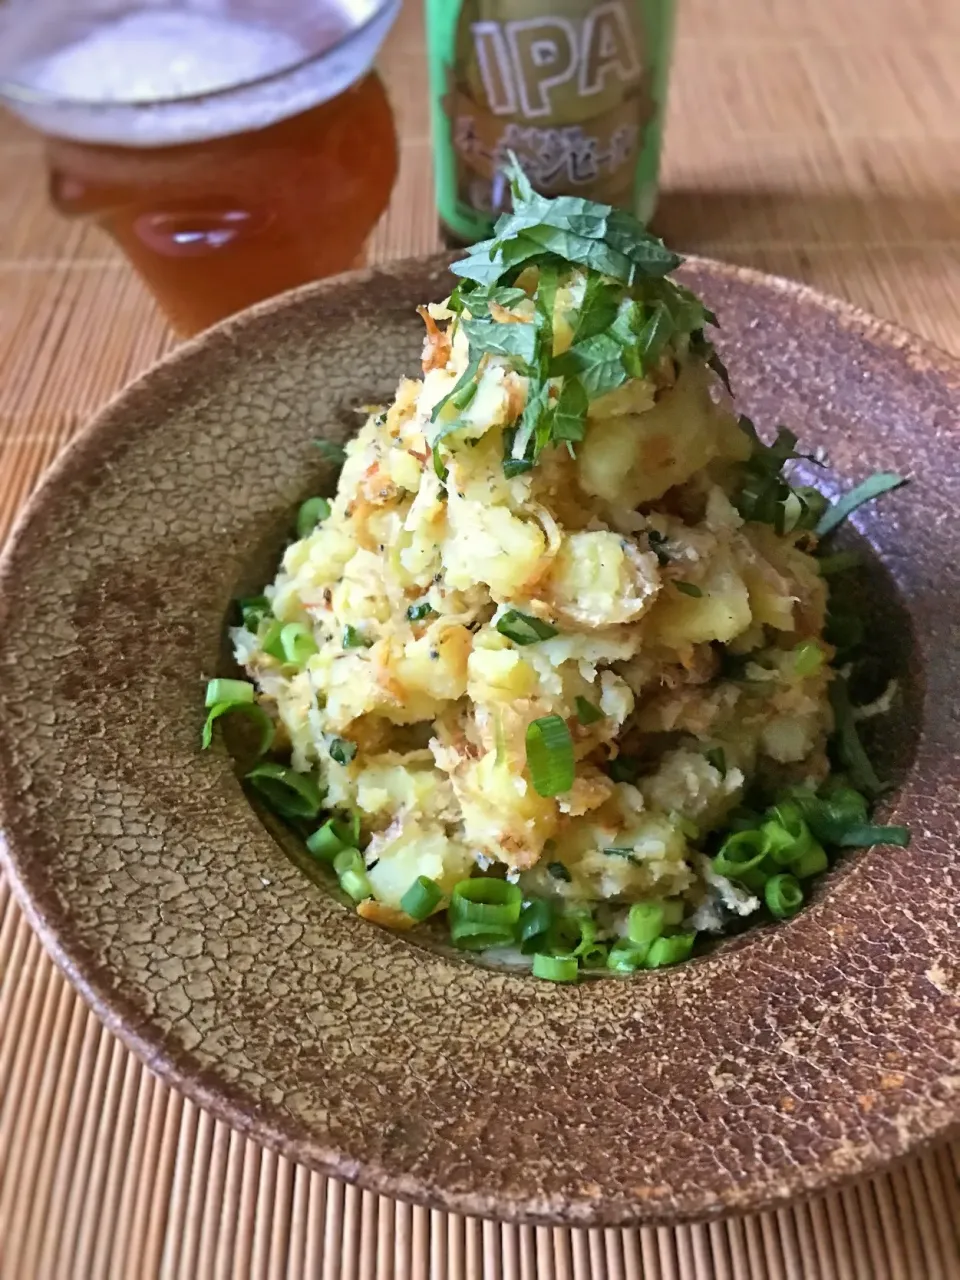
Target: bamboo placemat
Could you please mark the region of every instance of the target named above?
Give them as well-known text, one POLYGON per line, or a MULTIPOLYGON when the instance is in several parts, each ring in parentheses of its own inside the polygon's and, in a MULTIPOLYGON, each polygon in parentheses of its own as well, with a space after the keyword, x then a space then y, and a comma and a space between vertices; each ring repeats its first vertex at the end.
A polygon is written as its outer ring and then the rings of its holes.
MULTIPOLYGON (((4 1280, 151 1280, 300 1280, 480 1280, 932 1280, 960 1277, 960 1143, 933 1151, 895 1171, 787 1211, 677 1230, 573 1231, 515 1228, 411 1208, 312 1174, 232 1132, 158 1081, 98 1023, 47 959, 0 879, 0 1277, 4 1280)), ((960 4, 946 0, 682 0, 659 224, 674 245, 797 277, 896 320, 960 355, 960 4)), ((0 121, 0 539, 46 467, 93 409, 174 344, 168 330, 125 265, 94 230, 59 220, 47 207, 37 144, 10 119, 0 121)), ((404 159, 394 201, 371 246, 374 260, 426 252, 438 247, 432 201, 421 20, 417 0, 410 1, 380 61, 397 110, 404 159)))

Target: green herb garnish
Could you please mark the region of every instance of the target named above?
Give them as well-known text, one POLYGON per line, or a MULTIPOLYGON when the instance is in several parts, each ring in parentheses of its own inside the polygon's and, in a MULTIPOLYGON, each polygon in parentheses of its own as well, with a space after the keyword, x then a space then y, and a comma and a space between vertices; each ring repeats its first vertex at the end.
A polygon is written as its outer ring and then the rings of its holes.
POLYGON ((355 626, 349 624, 344 627, 342 638, 342 647, 345 649, 371 647, 374 642, 366 636, 355 626))
POLYGON ((863 481, 842 497, 824 513, 816 527, 817 534, 822 537, 833 531, 837 527, 858 507, 906 483, 905 479, 893 473, 878 472, 863 481))
POLYGON ((331 759, 342 765, 347 765, 353 760, 357 753, 358 748, 355 742, 339 737, 334 737, 329 741, 328 748, 331 759))
MULTIPOLYGON (((505 172, 510 181, 514 209, 498 218, 492 238, 475 246, 451 268, 461 279, 450 300, 450 308, 459 316, 468 340, 471 365, 485 353, 505 359, 529 379, 526 404, 518 422, 508 424, 509 440, 505 439, 504 472, 509 478, 530 469, 546 446, 564 443, 569 448, 583 438, 589 403, 636 377, 646 376, 657 364, 669 344, 684 335, 698 334, 704 360, 712 360, 712 349, 702 336, 703 326, 715 319, 687 289, 663 278, 682 262, 628 212, 568 195, 551 200, 535 192, 512 154, 505 172), (575 266, 586 269, 583 297, 571 316, 572 343, 562 354, 554 356, 554 313, 558 287, 575 266), (513 305, 532 296, 536 310, 531 322, 506 323, 489 316, 491 302, 513 305), (528 265, 537 268, 537 284, 532 295, 515 284, 528 265)), ((435 450, 435 467, 443 467, 435 450)))
POLYGON ((582 696, 576 696, 575 703, 577 718, 582 725, 587 726, 605 718, 604 712, 598 707, 582 696))
POLYGON ((524 646, 552 638, 558 634, 557 629, 545 621, 511 608, 504 613, 496 623, 496 630, 519 645, 524 646))

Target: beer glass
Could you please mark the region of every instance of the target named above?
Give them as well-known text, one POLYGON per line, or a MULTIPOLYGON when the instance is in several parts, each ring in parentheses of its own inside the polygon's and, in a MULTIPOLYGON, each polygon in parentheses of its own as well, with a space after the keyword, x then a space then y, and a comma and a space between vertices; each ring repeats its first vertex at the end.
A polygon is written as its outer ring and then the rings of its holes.
POLYGON ((251 303, 298 284, 358 265, 369 234, 386 206, 397 172, 397 147, 392 111, 372 62, 398 11, 400 0, 141 0, 10 0, 0 7, 0 100, 45 135, 51 200, 63 215, 92 218, 119 245, 180 333, 190 334, 251 303))

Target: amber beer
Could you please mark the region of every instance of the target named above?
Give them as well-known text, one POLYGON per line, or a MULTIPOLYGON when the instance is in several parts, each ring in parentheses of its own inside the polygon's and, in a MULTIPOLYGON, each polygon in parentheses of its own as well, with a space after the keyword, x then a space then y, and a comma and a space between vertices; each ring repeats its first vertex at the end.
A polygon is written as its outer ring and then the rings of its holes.
POLYGON ((51 199, 63 215, 91 217, 113 238, 153 293, 179 333, 192 334, 230 314, 279 291, 360 265, 365 242, 387 204, 397 171, 397 146, 392 112, 379 76, 372 72, 334 100, 263 129, 178 147, 143 148, 91 146, 53 138, 48 143, 51 199))
POLYGON ((397 146, 391 107, 371 63, 400 6, 397 0, 190 0, 14 0, 0 7, 0 95, 14 111, 47 135, 51 198, 62 214, 94 220, 120 246, 181 333, 188 334, 272 293, 355 266, 387 202, 397 169, 397 146))
POLYGON ((441 220, 455 237, 468 240, 485 236, 510 197, 499 171, 509 150, 515 152, 535 187, 546 195, 573 194, 629 208, 647 222, 656 201, 661 129, 672 39, 673 0, 426 0, 437 204, 441 220))

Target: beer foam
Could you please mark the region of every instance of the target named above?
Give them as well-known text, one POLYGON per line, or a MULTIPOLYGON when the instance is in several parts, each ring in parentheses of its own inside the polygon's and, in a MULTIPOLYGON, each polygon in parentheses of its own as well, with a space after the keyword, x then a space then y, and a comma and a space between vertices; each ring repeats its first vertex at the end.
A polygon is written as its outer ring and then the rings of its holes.
POLYGON ((20 75, 35 89, 58 98, 87 103, 139 103, 206 94, 268 76, 304 60, 310 52, 289 34, 189 10, 143 10, 130 13, 110 24, 99 27, 85 37, 23 68, 20 75))
POLYGON ((330 0, 310 8, 309 45, 285 31, 193 9, 142 9, 100 25, 72 43, 20 64, 10 79, 31 92, 26 96, 12 96, 8 105, 24 119, 45 132, 79 141, 138 147, 168 146, 226 136, 261 128, 307 110, 339 94, 367 72, 396 15, 401 0, 330 0))

